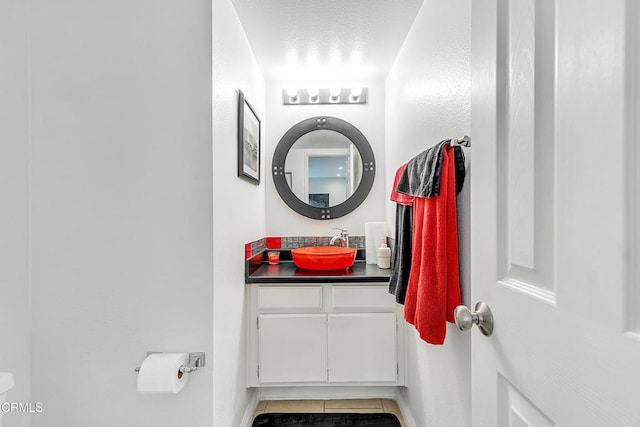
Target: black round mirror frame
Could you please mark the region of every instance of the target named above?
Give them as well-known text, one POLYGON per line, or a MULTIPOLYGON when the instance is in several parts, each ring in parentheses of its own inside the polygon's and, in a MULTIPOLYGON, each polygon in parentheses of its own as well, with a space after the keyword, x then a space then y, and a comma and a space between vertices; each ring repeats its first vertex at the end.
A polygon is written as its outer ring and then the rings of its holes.
POLYGON ((366 137, 354 126, 348 122, 334 117, 320 116, 310 118, 299 122, 288 130, 279 141, 274 153, 272 169, 273 178, 276 189, 283 201, 296 212, 309 218, 325 220, 339 218, 353 211, 365 200, 373 185, 375 174, 375 161, 373 151, 366 137), (304 135, 315 130, 332 130, 340 133, 349 139, 359 151, 362 161, 363 171, 361 180, 355 192, 346 200, 338 205, 326 208, 321 208, 312 206, 299 199, 293 192, 285 180, 285 163, 288 152, 296 141, 304 135))

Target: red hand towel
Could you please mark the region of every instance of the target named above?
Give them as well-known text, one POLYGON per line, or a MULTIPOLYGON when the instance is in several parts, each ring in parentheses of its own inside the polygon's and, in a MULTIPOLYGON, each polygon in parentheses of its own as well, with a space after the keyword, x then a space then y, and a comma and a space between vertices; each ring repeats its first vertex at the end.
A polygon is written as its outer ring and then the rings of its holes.
POLYGON ((399 193, 396 190, 399 181, 401 177, 407 166, 406 162, 398 168, 396 172, 391 193, 390 200, 402 205, 411 206, 413 202, 414 196, 410 196, 405 194, 399 193))
POLYGON ((431 344, 443 344, 446 333, 446 321, 454 322, 453 311, 461 302, 458 263, 458 249, 455 178, 452 147, 444 147, 441 177, 440 194, 433 198, 423 198, 415 197, 413 201, 413 243, 412 262, 405 302, 404 315, 406 321, 414 325, 422 339, 431 344))

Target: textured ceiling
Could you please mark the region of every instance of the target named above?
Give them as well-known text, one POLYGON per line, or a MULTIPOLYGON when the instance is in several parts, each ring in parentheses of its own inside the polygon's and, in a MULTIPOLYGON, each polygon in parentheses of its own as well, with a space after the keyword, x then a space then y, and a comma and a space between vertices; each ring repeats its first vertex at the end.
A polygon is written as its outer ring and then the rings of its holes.
POLYGON ((308 81, 342 81, 349 83, 360 80, 385 77, 391 66, 421 5, 423 0, 232 0, 266 81, 288 81, 292 83, 308 81))

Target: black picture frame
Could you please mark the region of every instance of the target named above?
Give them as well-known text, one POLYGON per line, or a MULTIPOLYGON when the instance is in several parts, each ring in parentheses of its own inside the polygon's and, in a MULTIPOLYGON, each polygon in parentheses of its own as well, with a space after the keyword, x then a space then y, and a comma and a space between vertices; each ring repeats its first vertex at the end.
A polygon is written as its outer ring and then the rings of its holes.
POLYGON ((261 121, 253 108, 246 99, 242 91, 238 90, 238 157, 237 161, 238 171, 238 176, 256 185, 260 185, 260 179, 261 167, 260 163, 261 153, 261 121))

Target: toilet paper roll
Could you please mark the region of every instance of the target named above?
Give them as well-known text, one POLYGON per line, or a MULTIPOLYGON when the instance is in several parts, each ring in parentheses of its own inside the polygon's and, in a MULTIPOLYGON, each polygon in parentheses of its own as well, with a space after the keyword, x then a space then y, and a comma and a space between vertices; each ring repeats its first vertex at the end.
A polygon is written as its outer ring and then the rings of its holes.
POLYGON ((365 222, 365 248, 366 250, 365 255, 367 264, 377 264, 377 248, 380 244, 381 240, 385 239, 386 243, 387 231, 387 226, 386 222, 365 222))
POLYGON ((154 353, 147 356, 141 364, 137 382, 137 388, 138 392, 148 394, 175 394, 182 390, 188 381, 189 374, 180 372, 179 367, 189 365, 189 353, 154 353))

